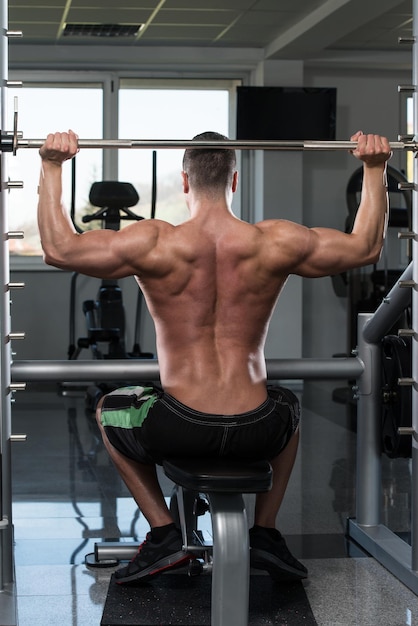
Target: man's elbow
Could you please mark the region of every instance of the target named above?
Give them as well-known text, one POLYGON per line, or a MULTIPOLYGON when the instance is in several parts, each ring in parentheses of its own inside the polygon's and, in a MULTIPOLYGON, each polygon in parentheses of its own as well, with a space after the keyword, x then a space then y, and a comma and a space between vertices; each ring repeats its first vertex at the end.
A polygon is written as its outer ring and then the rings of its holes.
POLYGON ((365 265, 377 264, 381 257, 383 248, 383 243, 381 244, 376 246, 370 250, 366 256, 367 261, 363 264, 365 265))
POLYGON ((43 260, 46 265, 54 267, 58 267, 57 261, 56 261, 54 257, 48 254, 44 253, 43 256, 43 260))
POLYGON ((51 249, 46 249, 44 246, 43 251, 43 260, 46 265, 58 268, 63 268, 63 261, 62 257, 58 253, 58 251, 51 249))
POLYGON ((353 247, 350 255, 353 259, 357 267, 360 267, 375 264, 380 260, 382 253, 385 239, 384 236, 375 236, 367 237, 362 233, 358 234, 353 231, 350 235, 353 247))

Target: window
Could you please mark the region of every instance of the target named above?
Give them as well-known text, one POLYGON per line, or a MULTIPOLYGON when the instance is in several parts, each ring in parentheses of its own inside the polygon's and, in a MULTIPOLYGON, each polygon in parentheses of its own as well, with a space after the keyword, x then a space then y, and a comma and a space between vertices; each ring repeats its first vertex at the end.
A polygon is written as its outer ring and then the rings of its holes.
MULTIPOLYGON (((407 135, 414 136, 413 101, 413 97, 407 97, 407 129, 406 131, 407 135)), ((408 180, 413 182, 414 178, 414 173, 413 169, 414 161, 414 152, 408 150, 407 157, 407 162, 406 175, 408 180)))
MULTIPOLYGON (((42 139, 50 132, 67 130, 69 125, 82 137, 94 139, 103 137, 103 89, 101 84, 81 84, 37 83, 29 84, 25 82, 23 88, 11 88, 7 89, 8 111, 13 113, 15 97, 18 99, 18 130, 22 131, 25 138, 42 139)), ((36 219, 37 201, 37 190, 40 167, 40 159, 37 149, 20 149, 16 156, 8 156, 8 175, 11 180, 22 180, 25 188, 11 191, 8 197, 9 230, 23 230, 25 235, 23 240, 10 240, 10 253, 22 255, 40 255, 41 251, 36 219)), ((75 205, 81 209, 88 206, 88 193, 92 182, 102 178, 102 150, 88 149, 79 152, 76 161, 76 188, 75 205)), ((64 168, 63 197, 65 205, 70 209, 71 201, 71 167, 64 168)))
MULTIPOLYGON (((190 140, 194 135, 211 130, 229 136, 229 121, 231 81, 207 81, 207 86, 202 88, 202 81, 142 81, 134 79, 124 79, 120 81, 119 100, 119 138, 154 139, 181 139, 190 140)), ((188 216, 181 185, 181 169, 184 150, 165 149, 156 151, 157 197, 155 217, 177 224, 185 220, 188 216)), ((140 196, 140 201, 135 211, 148 219, 151 215, 152 165, 153 161, 152 150, 119 150, 119 180, 133 183, 140 196)))
MULTIPOLYGON (((81 74, 71 72, 57 80, 40 72, 38 77, 13 76, 23 80, 23 87, 11 87, 6 91, 11 130, 15 97, 18 102, 18 130, 23 132, 24 138, 44 139, 49 132, 62 131, 72 128, 83 139, 99 139, 105 137, 128 139, 191 139, 194 135, 210 129, 230 136, 229 128, 234 128, 234 116, 229 113, 235 109, 235 87, 238 81, 220 80, 142 80, 131 78, 118 79, 116 75, 98 74, 86 76, 85 83, 81 74)), ((63 202, 70 211, 72 198, 72 174, 75 182, 74 205, 76 223, 84 229, 101 227, 101 222, 82 223, 81 216, 96 209, 87 201, 92 182, 109 179, 132 183, 139 193, 140 201, 133 211, 146 218, 151 217, 153 151, 142 149, 101 150, 88 148, 80 151, 71 167, 64 167, 63 202)), ((39 150, 22 148, 8 158, 8 175, 11 180, 23 180, 24 188, 11 191, 8 197, 9 230, 24 230, 24 240, 10 240, 10 251, 14 257, 28 257, 42 255, 37 225, 37 190, 40 167, 39 150)), ((156 217, 178 224, 188 217, 182 190, 180 173, 183 150, 164 149, 156 152, 157 194, 156 217)), ((240 194, 235 194, 237 206, 240 194)))

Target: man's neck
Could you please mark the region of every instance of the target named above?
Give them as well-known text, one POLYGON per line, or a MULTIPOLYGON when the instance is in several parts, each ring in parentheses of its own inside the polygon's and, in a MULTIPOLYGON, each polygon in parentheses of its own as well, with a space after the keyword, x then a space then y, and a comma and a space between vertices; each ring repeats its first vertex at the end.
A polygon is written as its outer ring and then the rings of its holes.
POLYGON ((213 198, 206 196, 201 195, 190 198, 189 209, 191 218, 201 218, 210 220, 215 219, 224 218, 229 215, 233 215, 230 203, 228 203, 227 199, 222 197, 217 198, 213 198))

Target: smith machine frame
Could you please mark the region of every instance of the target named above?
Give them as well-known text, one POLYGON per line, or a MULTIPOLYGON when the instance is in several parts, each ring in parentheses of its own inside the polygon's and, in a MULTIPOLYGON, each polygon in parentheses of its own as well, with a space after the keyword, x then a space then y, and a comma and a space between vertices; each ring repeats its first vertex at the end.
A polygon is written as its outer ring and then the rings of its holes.
MULTIPOLYGON (((348 522, 348 534, 414 592, 418 594, 418 265, 413 261, 374 314, 359 314, 357 355, 353 358, 313 359, 275 359, 267 361, 268 379, 357 379, 358 393, 356 517, 348 522), (381 453, 380 449, 381 363, 380 341, 399 317, 403 310, 412 304, 412 329, 402 329, 398 332, 412 337, 412 377, 398 382, 412 387, 412 426, 402 434, 412 437, 411 546, 381 523, 381 453)), ((21 437, 12 435, 11 420, 11 399, 14 391, 25 388, 25 383, 32 381, 80 381, 125 379, 155 380, 160 377, 157 361, 12 361, 11 342, 21 337, 22 333, 12 333, 10 322, 10 294, 13 289, 23 287, 21 283, 11 283, 10 278, 8 240, 23 237, 23 233, 9 231, 7 215, 7 191, 22 184, 7 180, 7 152, 13 153, 22 148, 39 148, 43 140, 23 139, 17 129, 17 115, 15 111, 13 132, 0 132, 0 228, 3 242, 0 263, 0 279, 2 286, 0 313, 0 411, 0 459, 0 607, 3 593, 10 597, 14 582, 12 507, 11 500, 11 445, 21 437)), ((242 149, 302 150, 348 150, 356 145, 351 142, 193 142, 193 147, 220 147, 242 149)), ((8 84, 8 39, 22 33, 8 31, 7 0, 0 0, 0 36, 1 90, 0 115, 1 130, 6 127, 6 91, 8 84)), ((190 141, 80 140, 80 148, 187 148, 190 141)), ((402 234, 411 240, 413 260, 418 257, 418 205, 416 184, 412 184, 413 194, 412 232, 402 234)), ((414 128, 418 127, 417 87, 418 83, 418 55, 415 48, 413 59, 414 128)), ((418 40, 418 0, 413 0, 413 36, 411 43, 416 47, 418 40)), ((391 142, 392 150, 418 150, 416 141, 391 142)), ((414 158, 414 181, 418 180, 418 160, 414 158)))

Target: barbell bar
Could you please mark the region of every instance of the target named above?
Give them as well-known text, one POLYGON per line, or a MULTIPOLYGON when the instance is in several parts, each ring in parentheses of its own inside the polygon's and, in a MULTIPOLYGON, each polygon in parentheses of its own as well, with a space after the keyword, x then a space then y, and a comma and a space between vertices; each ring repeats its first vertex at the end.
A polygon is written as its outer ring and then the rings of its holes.
MULTIPOLYGON (((124 381, 128 380, 151 381, 158 380, 160 375, 159 364, 156 359, 130 359, 116 360, 61 360, 56 361, 38 360, 18 360, 11 363, 11 378, 13 383, 30 382, 57 382, 106 381, 124 381)), ((306 380, 329 379, 352 379, 357 378, 363 373, 364 367, 362 362, 358 358, 350 357, 337 357, 339 358, 301 359, 267 359, 266 364, 268 380, 289 379, 302 379, 306 380)))
MULTIPOLYGON (((219 149, 254 150, 297 151, 326 151, 355 150, 357 142, 347 141, 283 140, 285 141, 248 140, 201 141, 185 140, 103 139, 79 139, 79 145, 81 149, 87 148, 104 149, 185 149, 189 148, 200 149, 206 148, 219 149)), ((0 152, 12 152, 16 154, 17 149, 39 149, 44 143, 45 139, 25 139, 17 132, 0 133, 0 152)), ((418 151, 418 142, 413 141, 398 141, 390 142, 390 150, 397 150, 418 151)))

